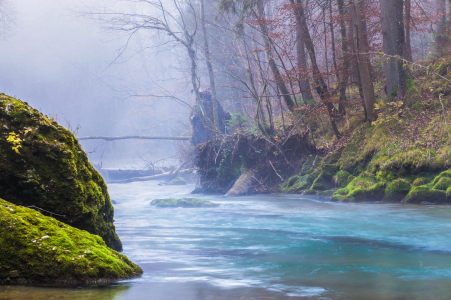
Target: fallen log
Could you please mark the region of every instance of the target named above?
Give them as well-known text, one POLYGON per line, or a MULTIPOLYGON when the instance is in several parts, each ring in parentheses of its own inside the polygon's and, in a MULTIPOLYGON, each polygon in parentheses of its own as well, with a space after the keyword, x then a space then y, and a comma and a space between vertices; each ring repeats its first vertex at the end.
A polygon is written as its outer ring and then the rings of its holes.
POLYGON ((258 182, 256 178, 253 176, 255 175, 253 171, 249 170, 242 173, 242 174, 237 180, 233 186, 225 195, 226 196, 239 196, 248 194, 252 186, 254 186, 259 183, 258 182))
POLYGON ((172 179, 176 177, 178 175, 182 175, 191 173, 193 171, 190 169, 186 169, 176 172, 175 171, 162 173, 157 175, 140 177, 135 177, 122 180, 116 180, 108 181, 108 183, 126 183, 138 181, 161 180, 159 179, 172 179))
POLYGON ((108 141, 114 140, 131 139, 150 139, 171 140, 189 140, 192 138, 189 136, 118 136, 114 137, 108 136, 88 136, 86 137, 81 137, 77 139, 80 140, 85 140, 102 139, 108 141))

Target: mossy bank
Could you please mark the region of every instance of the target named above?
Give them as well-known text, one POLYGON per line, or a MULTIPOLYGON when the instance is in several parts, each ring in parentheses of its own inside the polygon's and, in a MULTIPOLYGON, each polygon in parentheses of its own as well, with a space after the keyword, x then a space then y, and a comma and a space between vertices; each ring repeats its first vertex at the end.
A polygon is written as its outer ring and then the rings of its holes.
MULTIPOLYGON (((345 128, 344 137, 339 140, 332 140, 326 156, 310 156, 302 168, 301 172, 284 181, 280 188, 283 193, 301 193, 325 195, 332 195, 331 200, 345 202, 376 201, 414 203, 451 203, 451 167, 451 143, 450 139, 451 103, 443 93, 434 93, 440 85, 448 86, 448 80, 431 78, 421 70, 413 73, 416 79, 408 81, 407 105, 400 118, 398 111, 391 109, 396 103, 386 103, 386 96, 381 92, 376 108, 379 115, 378 121, 372 124, 365 122, 361 118, 349 116, 349 121, 345 128)), ((451 74, 441 71, 446 64, 445 71, 451 69, 451 59, 438 61, 432 68, 441 74, 442 78, 451 78, 451 74)))
POLYGON ((78 229, 61 222, 51 217, 45 216, 35 210, 18 206, 0 199, 0 284, 67 284, 96 283, 112 281, 134 277, 141 275, 143 271, 123 255, 109 248, 100 237, 78 229))
POLYGON ((106 244, 113 249, 120 251, 123 247, 115 231, 114 220, 114 210, 109 197, 106 184, 100 175, 89 162, 87 156, 72 133, 23 102, 0 93, 0 197, 8 201, 18 205, 38 207, 54 213, 54 217, 72 226, 102 237, 106 244), (66 216, 61 217, 55 214, 66 216))

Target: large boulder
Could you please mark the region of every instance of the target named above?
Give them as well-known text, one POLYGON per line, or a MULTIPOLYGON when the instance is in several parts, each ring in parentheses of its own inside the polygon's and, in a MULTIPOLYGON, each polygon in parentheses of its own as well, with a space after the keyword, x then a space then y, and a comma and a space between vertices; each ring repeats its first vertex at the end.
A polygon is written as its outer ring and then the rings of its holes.
POLYGON ((0 284, 37 284, 41 283, 62 284, 96 283, 114 281, 138 276, 142 274, 141 268, 133 263, 125 256, 107 247, 104 241, 100 237, 75 228, 59 221, 52 217, 46 216, 32 209, 21 207, 0 199, 0 284))
POLYGON ((72 226, 100 236, 105 241, 106 245, 118 251, 122 250, 122 244, 115 231, 114 220, 114 209, 110 201, 105 182, 100 175, 89 162, 87 156, 72 133, 31 107, 26 103, 0 93, 0 197, 15 204, 25 206, 32 206, 48 215, 52 213, 55 218, 72 226))

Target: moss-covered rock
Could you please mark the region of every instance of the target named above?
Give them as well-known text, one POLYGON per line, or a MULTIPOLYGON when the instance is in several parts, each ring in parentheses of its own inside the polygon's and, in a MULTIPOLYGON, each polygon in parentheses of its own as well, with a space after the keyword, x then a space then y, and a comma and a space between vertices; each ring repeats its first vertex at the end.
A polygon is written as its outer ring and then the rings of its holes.
POLYGON ((193 194, 202 194, 203 190, 202 192, 202 188, 196 188, 190 193, 193 194))
POLYGON ((320 191, 327 190, 334 188, 333 178, 335 173, 338 171, 338 166, 331 164, 327 164, 323 163, 319 169, 320 173, 313 182, 311 187, 309 188, 311 189, 320 191))
POLYGON ((301 176, 307 175, 314 171, 316 167, 320 165, 323 159, 323 158, 317 155, 310 155, 302 166, 301 170, 300 175, 301 176))
POLYGON ((317 195, 317 191, 316 190, 308 189, 306 190, 304 190, 303 193, 305 195, 317 195))
POLYGON ((451 178, 443 177, 437 181, 433 187, 433 189, 441 190, 446 191, 451 185, 451 178))
POLYGON ((349 192, 345 200, 343 201, 348 202, 360 202, 366 200, 365 197, 365 189, 361 187, 357 187, 349 192))
POLYGON ((284 186, 288 188, 293 186, 299 178, 299 177, 300 176, 296 175, 291 177, 284 183, 286 185, 284 186))
POLYGON ((365 192, 366 199, 373 201, 379 201, 384 199, 385 193, 386 184, 382 182, 380 182, 371 186, 367 189, 366 190, 366 194, 365 192))
POLYGON ((449 170, 442 172, 437 176, 434 179, 431 184, 434 189, 444 190, 446 191, 451 185, 451 171, 449 170))
POLYGON ((173 207, 193 208, 204 207, 215 207, 219 205, 208 201, 194 198, 185 198, 181 199, 171 198, 167 198, 165 199, 156 199, 152 200, 151 205, 158 207, 164 207, 162 208, 173 207))
POLYGON ((341 188, 334 192, 331 198, 331 201, 336 202, 344 202, 346 199, 348 193, 348 189, 344 188, 341 188))
POLYGON ((424 202, 431 203, 442 203, 447 202, 446 194, 444 191, 435 189, 428 186, 422 185, 424 186, 418 186, 413 188, 403 200, 402 203, 426 203, 424 202))
POLYGON ((347 186, 355 177, 351 173, 342 170, 337 173, 335 177, 336 177, 336 184, 339 186, 337 187, 343 188, 347 186))
POLYGON ((17 205, 29 206, 33 205, 59 215, 65 215, 66 219, 55 215, 59 220, 66 222, 72 226, 102 237, 108 246, 118 251, 122 249, 122 245, 115 231, 115 227, 113 223, 114 210, 109 197, 106 184, 100 175, 89 162, 87 156, 72 133, 21 101, 0 93, 0 197, 17 205))
POLYGON ((185 180, 183 178, 177 177, 173 179, 167 184, 170 185, 185 185, 187 184, 185 180))
POLYGON ((334 194, 334 190, 326 190, 322 191, 318 191, 317 194, 319 196, 325 197, 332 196, 334 194))
POLYGON ((283 193, 300 193, 304 190, 309 188, 312 184, 313 180, 311 176, 309 175, 304 175, 302 176, 294 176, 289 179, 282 184, 280 190, 283 193))
POLYGON ((399 202, 404 199, 404 198, 409 192, 411 188, 410 184, 407 180, 403 179, 398 179, 393 181, 389 184, 385 190, 385 195, 384 200, 391 202, 399 202))
POLYGON ((417 178, 413 181, 412 186, 415 186, 413 187, 418 186, 425 185, 427 183, 427 179, 423 177, 419 177, 417 178))
POLYGON ((329 175, 322 173, 313 181, 311 188, 313 190, 317 190, 319 191, 332 189, 334 186, 329 175))
POLYGON ((35 210, 18 206, 0 199, 0 284, 21 284, 54 283, 61 284, 96 283, 134 277, 141 275, 143 271, 125 256, 107 247, 101 237, 73 227, 59 221, 54 218, 45 216, 35 210))

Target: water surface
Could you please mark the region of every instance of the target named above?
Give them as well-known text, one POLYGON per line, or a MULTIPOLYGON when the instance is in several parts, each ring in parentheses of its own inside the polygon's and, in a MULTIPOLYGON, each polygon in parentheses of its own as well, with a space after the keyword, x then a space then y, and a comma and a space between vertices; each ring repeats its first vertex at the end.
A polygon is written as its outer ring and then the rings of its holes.
POLYGON ((109 191, 115 207, 116 228, 124 247, 124 254, 143 268, 144 273, 142 277, 110 285, 57 288, 33 287, 0 287, 0 300, 11 299, 188 299, 412 299, 451 299, 451 206, 415 206, 396 204, 350 204, 332 203, 315 197, 294 195, 263 195, 233 198, 201 195, 197 197, 220 204, 214 208, 157 208, 150 206, 151 199, 166 197, 185 197, 194 189, 193 185, 174 187, 158 186, 156 182, 136 182, 127 184, 109 184, 109 191))

